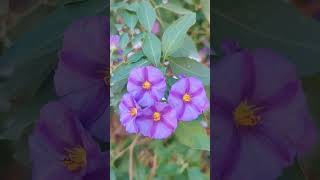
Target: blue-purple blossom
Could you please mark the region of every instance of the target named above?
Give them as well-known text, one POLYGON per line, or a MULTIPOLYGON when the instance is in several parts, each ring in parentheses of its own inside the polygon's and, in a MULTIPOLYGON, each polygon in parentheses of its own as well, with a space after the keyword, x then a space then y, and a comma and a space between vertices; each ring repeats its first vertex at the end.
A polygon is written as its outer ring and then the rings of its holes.
POLYGON ((32 179, 35 180, 85 180, 103 180, 107 178, 106 167, 107 169, 107 154, 100 152, 100 148, 83 127, 74 112, 62 103, 57 101, 58 102, 52 102, 44 106, 41 110, 39 119, 35 128, 29 139, 29 145, 32 164, 32 179))
POLYGON ((64 34, 63 48, 60 51, 60 56, 54 79, 55 87, 57 95, 77 113, 80 120, 86 129, 90 130, 93 135, 98 138, 105 141, 108 139, 107 126, 107 120, 109 115, 108 104, 109 88, 107 87, 108 71, 108 61, 109 57, 108 50, 108 45, 109 27, 106 16, 96 16, 92 17, 86 17, 75 22, 67 28, 64 34))
POLYGON ((285 58, 267 49, 258 49, 253 52, 244 50, 230 54, 221 60, 214 66, 212 71, 214 74, 212 82, 213 118, 214 127, 213 132, 215 137, 213 149, 214 163, 215 170, 213 175, 213 179, 236 180, 242 179, 249 180, 259 179, 264 180, 276 179, 281 173, 283 168, 288 166, 293 163, 296 156, 309 149, 315 142, 315 129, 309 113, 301 84, 297 77, 294 66, 288 62, 285 58))
POLYGON ((120 40, 120 36, 118 35, 111 35, 110 38, 110 48, 111 52, 112 52, 118 49, 119 48, 120 40))
POLYGON ((198 116, 209 108, 209 101, 206 95, 206 92, 203 85, 201 81, 193 77, 186 77, 188 78, 183 78, 179 80, 174 84, 173 84, 169 93, 168 99, 168 103, 176 110, 178 120, 187 121, 195 120, 198 116))
POLYGON ((134 69, 130 72, 128 80, 127 87, 128 92, 132 95, 138 103, 139 104, 144 107, 152 105, 156 102, 161 100, 161 98, 165 96, 164 95, 166 88, 166 84, 165 79, 161 71, 158 69, 152 66, 147 66, 143 67, 139 67, 134 69))
POLYGON ((177 126, 177 119, 175 110, 168 104, 159 102, 156 102, 155 104, 149 107, 145 108, 136 120, 136 123, 138 127, 140 133, 145 136, 155 139, 163 139, 169 137, 175 130, 177 126))
POLYGON ((157 21, 155 21, 152 27, 152 33, 157 34, 160 32, 160 23, 157 21))
POLYGON ((139 117, 141 110, 141 108, 140 107, 134 99, 129 93, 125 94, 124 94, 121 100, 119 105, 120 117, 120 121, 121 123, 125 128, 128 133, 137 133, 138 131, 138 129, 135 122, 138 115, 139 117))

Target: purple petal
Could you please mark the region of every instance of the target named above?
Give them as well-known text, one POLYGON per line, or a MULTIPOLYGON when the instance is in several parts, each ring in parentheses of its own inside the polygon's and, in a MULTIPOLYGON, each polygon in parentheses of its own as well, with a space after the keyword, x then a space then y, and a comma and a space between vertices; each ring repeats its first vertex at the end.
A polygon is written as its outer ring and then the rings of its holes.
POLYGON ((104 63, 108 60, 109 56, 107 52, 108 48, 108 44, 109 28, 106 16, 94 16, 92 17, 82 18, 81 20, 77 21, 71 25, 67 28, 64 34, 63 51, 68 52, 75 53, 82 57, 91 59, 95 63, 104 63))
POLYGON ((242 94, 242 90, 244 87, 244 83, 243 79, 244 77, 245 69, 238 67, 243 67, 244 65, 243 56, 244 52, 240 52, 227 56, 219 61, 213 68, 212 70, 213 74, 212 85, 211 91, 214 96, 223 98, 233 106, 237 106, 241 100, 242 94))

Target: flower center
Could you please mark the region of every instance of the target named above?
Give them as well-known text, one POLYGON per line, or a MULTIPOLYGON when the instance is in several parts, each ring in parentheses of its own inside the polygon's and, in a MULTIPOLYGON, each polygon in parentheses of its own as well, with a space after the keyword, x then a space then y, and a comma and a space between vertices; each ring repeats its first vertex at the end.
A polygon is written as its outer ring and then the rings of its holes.
POLYGON ((133 117, 137 115, 137 108, 131 108, 130 113, 131 116, 133 117))
POLYGON ((80 169, 86 166, 87 162, 86 157, 86 151, 81 147, 77 147, 70 149, 66 149, 66 155, 64 159, 63 158, 63 162, 66 168, 70 171, 75 171, 80 169))
POLYGON ((236 124, 242 126, 249 126, 251 127, 257 125, 261 117, 257 116, 257 112, 260 108, 250 105, 245 101, 243 103, 242 101, 234 111, 233 114, 236 124))
POLYGON ((153 117, 154 122, 155 121, 159 121, 161 118, 161 114, 158 112, 154 112, 153 117))
POLYGON ((149 81, 145 81, 143 84, 143 89, 149 90, 151 87, 151 83, 149 81))
POLYGON ((190 102, 191 100, 191 96, 189 94, 185 93, 182 98, 184 102, 190 102))

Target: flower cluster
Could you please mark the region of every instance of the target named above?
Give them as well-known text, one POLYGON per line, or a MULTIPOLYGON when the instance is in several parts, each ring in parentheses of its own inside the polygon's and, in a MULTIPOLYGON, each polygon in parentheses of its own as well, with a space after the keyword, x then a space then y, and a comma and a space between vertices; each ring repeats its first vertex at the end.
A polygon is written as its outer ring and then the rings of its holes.
POLYGON ((163 101, 166 88, 166 82, 164 76, 160 70, 152 66, 137 67, 131 71, 128 79, 127 88, 128 93, 123 96, 119 105, 120 115, 120 121, 128 133, 140 133, 145 136, 156 139, 161 139, 169 137, 175 130, 179 121, 189 121, 194 120, 203 112, 209 108, 209 102, 205 90, 201 81, 193 77, 184 77, 180 79, 174 84, 172 86, 170 90, 167 102, 163 101))

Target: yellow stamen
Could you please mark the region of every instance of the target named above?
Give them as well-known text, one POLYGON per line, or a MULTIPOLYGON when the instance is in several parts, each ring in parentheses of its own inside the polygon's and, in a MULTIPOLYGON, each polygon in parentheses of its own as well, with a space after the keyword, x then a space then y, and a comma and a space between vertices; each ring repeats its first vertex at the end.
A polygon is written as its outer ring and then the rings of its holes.
POLYGON ((182 98, 184 102, 190 102, 191 100, 191 96, 189 94, 185 93, 183 96, 183 98, 182 98))
POLYGON ((154 122, 155 121, 159 121, 161 118, 161 114, 158 112, 154 112, 153 117, 154 122))
POLYGON ((66 149, 66 155, 64 159, 63 158, 63 162, 66 168, 70 171, 75 171, 79 170, 84 167, 86 166, 87 162, 86 155, 86 151, 81 147, 77 147, 70 149, 66 149))
POLYGON ((242 101, 234 111, 233 114, 236 124, 242 126, 249 126, 251 127, 257 125, 260 120, 260 116, 257 116, 257 112, 260 108, 250 105, 245 101, 243 103, 242 101))
POLYGON ((137 108, 131 108, 130 113, 131 116, 133 117, 137 115, 137 108))
POLYGON ((149 81, 145 81, 143 84, 143 88, 147 90, 149 90, 151 87, 151 83, 149 81))

